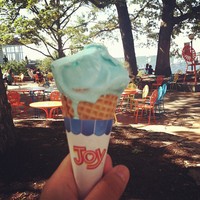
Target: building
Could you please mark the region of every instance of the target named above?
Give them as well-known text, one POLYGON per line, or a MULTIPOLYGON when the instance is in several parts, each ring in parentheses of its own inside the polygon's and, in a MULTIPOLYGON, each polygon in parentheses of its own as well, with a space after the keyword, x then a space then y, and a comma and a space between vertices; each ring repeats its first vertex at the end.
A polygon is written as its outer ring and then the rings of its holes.
POLYGON ((20 61, 24 59, 23 50, 22 45, 7 45, 3 46, 0 46, 0 64, 4 63, 3 62, 4 55, 5 56, 7 57, 9 61, 20 61))
POLYGON ((7 45, 2 47, 3 53, 8 59, 10 61, 14 60, 15 61, 20 61, 24 59, 23 52, 23 50, 22 45, 7 45))
POLYGON ((3 62, 4 55, 5 56, 7 57, 9 61, 20 61, 24 59, 23 50, 23 45, 21 45, 18 41, 18 39, 15 39, 14 41, 7 45, 0 45, 0 64, 4 63, 3 62))

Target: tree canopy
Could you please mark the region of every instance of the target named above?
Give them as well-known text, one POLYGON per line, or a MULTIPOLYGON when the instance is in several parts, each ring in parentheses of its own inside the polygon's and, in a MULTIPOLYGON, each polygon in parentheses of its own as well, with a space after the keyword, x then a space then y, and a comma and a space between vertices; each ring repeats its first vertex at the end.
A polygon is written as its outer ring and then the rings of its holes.
POLYGON ((25 45, 32 43, 39 45, 43 44, 47 51, 37 50, 44 55, 53 58, 58 57, 62 57, 68 52, 73 53, 86 44, 92 42, 97 38, 102 39, 100 40, 117 38, 113 32, 120 28, 122 42, 124 49, 124 56, 129 65, 132 69, 133 74, 137 75, 137 65, 135 56, 134 39, 140 38, 142 35, 146 35, 148 39, 144 42, 147 46, 153 43, 158 43, 158 54, 156 68, 156 73, 168 75, 171 73, 169 60, 170 52, 170 48, 174 38, 184 31, 189 30, 193 31, 197 33, 199 29, 199 1, 193 1, 173 0, 168 1, 160 0, 147 1, 141 0, 86 0, 82 1, 74 0, 67 1, 63 0, 40 1, 36 0, 1 0, 1 6, 0 43, 9 43, 14 37, 19 36, 19 42, 25 45), (161 26, 157 23, 162 21, 161 26), (100 11, 101 15, 97 15, 100 11))
POLYGON ((61 57, 65 56, 65 50, 73 50, 75 45, 80 44, 75 48, 81 48, 85 44, 91 42, 89 35, 88 28, 88 24, 96 19, 95 10, 90 8, 90 12, 86 12, 88 11, 86 5, 83 9, 84 2, 76 1, 65 1, 61 0, 49 1, 27 1, 19 0, 14 2, 10 1, 4 1, 3 6, 3 10, 0 15, 5 15, 7 18, 1 19, 0 32, 1 43, 8 43, 13 40, 14 36, 19 38, 19 42, 25 45, 33 43, 39 46, 42 44, 46 47, 46 51, 38 50, 42 54, 53 58, 53 52, 57 52, 57 57, 61 57))

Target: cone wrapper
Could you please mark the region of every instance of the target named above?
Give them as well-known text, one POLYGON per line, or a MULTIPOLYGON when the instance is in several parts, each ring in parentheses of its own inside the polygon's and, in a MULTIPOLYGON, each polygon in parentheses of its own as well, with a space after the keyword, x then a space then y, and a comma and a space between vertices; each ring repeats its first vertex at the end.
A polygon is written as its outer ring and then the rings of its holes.
POLYGON ((69 147, 73 170, 74 175, 77 185, 80 197, 80 198, 84 198, 89 192, 95 184, 99 181, 102 176, 108 147, 113 120, 83 120, 67 118, 65 117, 64 119, 66 131, 67 138, 69 147))

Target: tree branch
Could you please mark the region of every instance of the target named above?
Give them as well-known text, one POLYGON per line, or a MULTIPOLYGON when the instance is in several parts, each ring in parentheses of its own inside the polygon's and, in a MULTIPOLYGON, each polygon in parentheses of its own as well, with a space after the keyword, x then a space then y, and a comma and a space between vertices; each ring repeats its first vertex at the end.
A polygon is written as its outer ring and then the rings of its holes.
POLYGON ((140 13, 142 13, 147 6, 148 6, 151 1, 152 3, 152 0, 149 0, 137 13, 137 15, 132 19, 135 20, 139 17, 140 13))
POLYGON ((183 14, 177 17, 174 17, 174 23, 177 24, 181 23, 181 22, 186 20, 189 19, 200 19, 200 6, 196 6, 198 7, 193 7, 192 10, 192 12, 189 12, 185 14, 183 14))
POLYGON ((21 42, 20 43, 20 44, 28 48, 29 49, 36 51, 47 57, 54 59, 54 57, 50 54, 52 53, 46 54, 42 51, 35 48, 29 46, 21 42))
POLYGON ((110 4, 110 1, 105 2, 107 1, 97 0, 88 0, 97 7, 101 9, 102 8, 104 8, 110 4))

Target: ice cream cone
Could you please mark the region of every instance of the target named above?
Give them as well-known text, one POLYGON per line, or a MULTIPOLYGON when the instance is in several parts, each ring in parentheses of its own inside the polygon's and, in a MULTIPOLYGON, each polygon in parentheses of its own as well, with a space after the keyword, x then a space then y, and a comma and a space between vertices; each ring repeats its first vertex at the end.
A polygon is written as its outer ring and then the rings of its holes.
POLYGON ((58 89, 62 95, 63 113, 65 124, 67 138, 69 146, 71 159, 75 178, 79 192, 80 198, 83 199, 102 176, 110 135, 111 128, 118 99, 129 81, 128 72, 118 60, 109 55, 108 51, 103 45, 91 44, 84 47, 84 49, 76 54, 58 59, 51 64, 52 70, 58 89))
POLYGON ((80 197, 84 198, 85 196, 98 181, 102 175, 109 142, 111 128, 118 97, 114 95, 102 95, 95 103, 85 102, 79 102, 77 108, 77 112, 79 116, 79 119, 72 119, 75 112, 72 106, 72 101, 68 98, 62 95, 63 112, 65 120, 66 133, 68 141, 74 174, 75 178, 79 191, 80 197))

